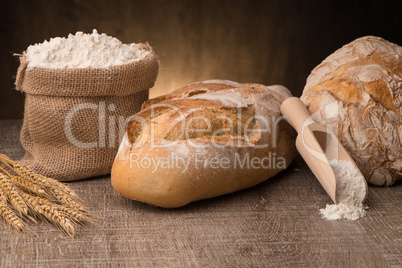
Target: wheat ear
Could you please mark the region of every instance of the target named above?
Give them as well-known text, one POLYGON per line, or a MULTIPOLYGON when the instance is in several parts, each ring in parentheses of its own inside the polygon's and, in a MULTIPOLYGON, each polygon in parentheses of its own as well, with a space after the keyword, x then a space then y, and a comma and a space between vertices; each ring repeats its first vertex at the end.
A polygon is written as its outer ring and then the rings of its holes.
POLYGON ((19 175, 28 179, 32 182, 37 184, 42 185, 50 189, 58 188, 59 189, 67 194, 72 197, 76 198, 78 197, 76 193, 70 188, 62 183, 56 180, 42 175, 35 172, 31 170, 25 166, 13 161, 10 160, 6 162, 13 167, 13 168, 19 175))
POLYGON ((70 219, 64 216, 46 202, 41 202, 41 200, 47 200, 42 198, 38 197, 25 193, 23 193, 24 198, 25 198, 32 209, 40 216, 44 217, 49 221, 54 223, 67 233, 70 237, 74 237, 75 231, 74 226, 70 219))
POLYGON ((53 187, 54 188, 48 189, 49 191, 48 193, 57 201, 61 204, 62 204, 70 208, 76 209, 85 212, 83 211, 87 211, 87 209, 81 205, 81 204, 72 198, 67 194, 63 191, 62 191, 57 188, 53 187))
POLYGON ((1 187, 0 188, 0 214, 11 226, 19 231, 25 231, 25 226, 23 222, 14 212, 8 205, 6 195, 1 187))
POLYGON ((46 194, 46 192, 44 189, 44 187, 42 187, 39 185, 30 181, 19 176, 11 175, 10 177, 12 181, 16 186, 25 191, 28 192, 35 194, 41 195, 42 196, 46 194))
POLYGON ((27 215, 28 213, 28 207, 16 188, 14 186, 12 182, 8 176, 4 174, 0 173, 0 186, 2 189, 4 194, 8 199, 15 209, 17 211, 21 214, 23 215, 27 215))
POLYGON ((55 210, 64 215, 74 222, 81 224, 88 221, 91 221, 88 215, 83 211, 81 211, 75 208, 72 208, 57 204, 53 203, 50 201, 44 198, 39 197, 35 197, 36 201, 40 204, 49 206, 53 208, 55 210))
POLYGON ((18 212, 26 218, 36 221, 31 216, 36 217, 40 217, 57 226, 71 237, 75 235, 75 225, 82 225, 86 222, 93 222, 86 208, 79 203, 79 199, 75 192, 67 186, 60 182, 37 173, 31 170, 27 167, 17 162, 11 160, 6 156, 0 153, 0 160, 10 172, 0 166, 0 213, 11 226, 21 231, 27 229, 23 221, 15 214, 14 210, 18 212), (9 207, 11 203, 13 208, 9 207))

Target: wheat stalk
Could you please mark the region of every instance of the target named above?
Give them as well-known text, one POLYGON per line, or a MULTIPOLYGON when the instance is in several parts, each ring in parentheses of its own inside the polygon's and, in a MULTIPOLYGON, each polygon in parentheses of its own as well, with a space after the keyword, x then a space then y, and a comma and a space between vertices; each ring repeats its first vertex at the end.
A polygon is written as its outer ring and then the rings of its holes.
POLYGON ((21 219, 19 218, 9 206, 7 203, 1 202, 0 203, 0 214, 6 221, 8 223, 14 228, 21 232, 25 231, 25 226, 21 219))
POLYGON ((39 196, 35 196, 29 195, 25 198, 29 198, 31 203, 36 204, 48 206, 52 208, 53 210, 58 212, 64 215, 75 222, 80 224, 91 221, 91 220, 88 214, 75 208, 68 207, 58 204, 52 202, 45 198, 39 196))
POLYGON ((4 164, 5 168, 0 167, 0 215, 13 227, 19 231, 25 231, 26 227, 22 218, 18 217, 15 212, 19 212, 20 216, 26 219, 30 219, 35 222, 35 218, 41 218, 57 226, 72 238, 75 233, 75 225, 83 225, 87 222, 93 221, 86 208, 80 204, 79 199, 75 192, 67 186, 54 179, 44 176, 33 171, 21 164, 11 160, 5 154, 0 154, 0 162, 4 164))
POLYGON ((0 187, 2 188, 3 192, 10 202, 19 213, 23 215, 27 215, 28 213, 28 208, 25 202, 11 181, 8 176, 0 173, 0 187))
POLYGON ((9 160, 6 162, 21 176, 25 178, 27 178, 31 180, 31 182, 41 185, 42 185, 50 189, 54 189, 56 188, 64 192, 70 196, 73 197, 77 197, 76 193, 70 188, 56 180, 47 177, 37 173, 22 165, 16 162, 9 160))
POLYGON ((45 195, 46 193, 46 192, 43 187, 30 181, 18 176, 12 175, 10 177, 15 186, 20 188, 25 191, 30 192, 34 194, 45 195))
POLYGON ((0 186, 0 214, 11 226, 19 231, 23 231, 25 230, 25 226, 21 219, 19 218, 9 206, 8 204, 6 195, 2 188, 0 186))
POLYGON ((79 202, 72 198, 64 192, 57 188, 51 188, 53 189, 49 189, 53 198, 61 204, 65 205, 67 207, 75 209, 82 211, 87 211, 79 202))
POLYGON ((70 236, 73 237, 75 232, 73 223, 71 222, 69 218, 65 217, 59 213, 56 209, 55 210, 51 204, 50 206, 47 200, 42 198, 33 196, 29 194, 25 193, 24 196, 30 206, 39 216, 43 216, 44 217, 49 221, 54 223, 57 225, 70 236), (42 200, 46 200, 45 202, 41 201, 42 200))

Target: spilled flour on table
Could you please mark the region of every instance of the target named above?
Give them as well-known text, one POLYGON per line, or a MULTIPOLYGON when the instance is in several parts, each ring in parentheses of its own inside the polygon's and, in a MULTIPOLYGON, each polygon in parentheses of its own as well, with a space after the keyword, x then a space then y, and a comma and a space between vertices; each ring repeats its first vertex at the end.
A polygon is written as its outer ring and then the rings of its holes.
POLYGON ((320 212, 325 219, 330 220, 356 220, 366 216, 366 209, 369 208, 362 205, 366 194, 366 186, 363 178, 352 162, 334 160, 330 162, 336 176, 337 186, 337 196, 338 204, 326 205, 326 209, 320 209, 320 212))

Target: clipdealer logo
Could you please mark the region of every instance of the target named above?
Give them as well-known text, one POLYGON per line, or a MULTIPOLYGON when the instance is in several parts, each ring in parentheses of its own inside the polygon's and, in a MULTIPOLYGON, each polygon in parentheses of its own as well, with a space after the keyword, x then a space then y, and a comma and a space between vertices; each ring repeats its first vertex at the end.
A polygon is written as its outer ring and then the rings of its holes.
MULTIPOLYGON (((211 168, 228 169, 245 168, 284 169, 287 165, 284 157, 273 153, 278 145, 279 134, 278 132, 280 121, 285 120, 283 116, 264 117, 255 115, 250 117, 243 123, 242 116, 243 110, 238 107, 235 118, 220 115, 213 119, 225 122, 220 129, 212 129, 213 122, 208 117, 200 115, 189 116, 178 107, 166 103, 151 105, 150 118, 144 118, 136 114, 130 117, 118 116, 114 115, 116 107, 113 103, 107 105, 105 101, 97 103, 82 103, 75 106, 67 113, 64 126, 65 136, 72 145, 83 149, 96 148, 117 148, 122 140, 120 148, 130 148, 130 167, 145 168, 151 168, 153 173, 160 169, 177 168, 185 172, 190 168, 211 168), (97 140, 85 142, 74 136, 73 125, 74 120, 79 120, 79 112, 88 108, 98 114, 97 140), (180 131, 174 140, 161 139, 157 134, 157 127, 154 120, 158 115, 157 110, 162 108, 167 112, 177 113, 176 120, 180 131), (254 151, 268 147, 274 151, 262 156, 252 156, 248 153, 235 153, 229 154, 211 156, 201 152, 206 149, 211 150, 228 150, 232 147, 241 147, 247 144, 252 145, 254 151), (127 123, 135 121, 142 131, 147 133, 147 137, 131 144, 124 137, 127 123), (172 152, 167 156, 159 157, 142 156, 139 151, 145 143, 149 143, 151 149, 165 148, 172 152), (195 153, 183 156, 175 153, 176 147, 184 140, 189 148, 193 148, 195 153), (209 138, 209 142, 200 143, 193 136, 209 138), (194 127, 194 122, 202 122, 203 128, 194 127), (249 137, 258 137, 257 142, 249 137), (220 139, 224 133, 226 139, 220 139), (263 135, 270 138, 263 140, 263 135)), ((330 103, 325 110, 325 115, 330 119, 337 118, 338 113, 336 103, 330 103)), ((120 160, 126 160, 120 155, 120 160)))

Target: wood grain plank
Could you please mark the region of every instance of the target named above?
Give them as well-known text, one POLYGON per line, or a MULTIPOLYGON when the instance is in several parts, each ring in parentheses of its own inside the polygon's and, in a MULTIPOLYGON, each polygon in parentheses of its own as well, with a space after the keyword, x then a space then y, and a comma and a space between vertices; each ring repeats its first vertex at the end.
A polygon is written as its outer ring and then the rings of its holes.
MULTIPOLYGON (((398 183, 392 187, 385 188, 369 186, 368 203, 370 207, 367 217, 354 221, 327 221, 320 218, 319 209, 331 200, 299 157, 289 169, 260 185, 233 194, 193 203, 185 207, 171 210, 156 208, 125 198, 114 191, 107 176, 69 183, 93 212, 97 214, 98 222, 86 228, 80 228, 73 241, 46 223, 34 224, 30 234, 17 234, 0 220, 0 267, 26 266, 31 267, 67 267, 71 266, 88 267, 137 267, 238 267, 242 266, 253 267, 402 267, 402 235, 402 184, 398 183)), ((23 148, 18 144, 21 121, 0 121, 0 153, 5 152, 16 159, 23 155, 23 148)))

